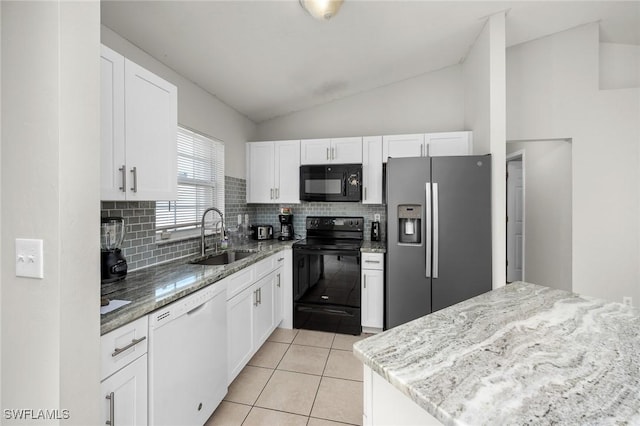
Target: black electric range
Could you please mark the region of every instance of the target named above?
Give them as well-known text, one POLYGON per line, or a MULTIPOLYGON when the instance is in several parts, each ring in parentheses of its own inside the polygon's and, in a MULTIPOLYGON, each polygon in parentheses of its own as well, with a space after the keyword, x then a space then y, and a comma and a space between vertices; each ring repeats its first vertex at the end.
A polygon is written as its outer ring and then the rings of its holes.
POLYGON ((294 327, 299 328, 358 335, 361 331, 360 249, 362 244, 364 232, 364 217, 325 217, 311 216, 306 218, 307 238, 293 244, 293 273, 294 327))

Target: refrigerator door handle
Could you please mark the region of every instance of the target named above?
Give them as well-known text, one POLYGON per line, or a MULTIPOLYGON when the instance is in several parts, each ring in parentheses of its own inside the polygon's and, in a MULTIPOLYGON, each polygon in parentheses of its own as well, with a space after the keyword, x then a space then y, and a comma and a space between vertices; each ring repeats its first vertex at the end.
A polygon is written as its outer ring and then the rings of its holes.
POLYGON ((433 263, 432 267, 433 271, 433 278, 438 278, 438 271, 439 243, 439 220, 438 183, 433 183, 433 228, 432 232, 433 238, 433 263))
POLYGON ((431 278, 432 271, 431 270, 431 223, 431 182, 426 182, 425 187, 425 198, 426 202, 425 215, 425 248, 426 246, 425 255, 425 264, 426 266, 425 275, 427 278, 431 278))

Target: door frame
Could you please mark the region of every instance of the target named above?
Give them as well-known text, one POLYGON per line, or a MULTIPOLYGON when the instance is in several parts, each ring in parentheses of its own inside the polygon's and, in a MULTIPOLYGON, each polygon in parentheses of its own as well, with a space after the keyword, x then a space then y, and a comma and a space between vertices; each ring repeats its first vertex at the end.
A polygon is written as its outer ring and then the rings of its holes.
MULTIPOLYGON (((506 155, 505 160, 505 170, 509 162, 514 161, 522 161, 522 217, 523 221, 522 236, 522 281, 526 281, 525 277, 526 265, 525 258, 526 260, 526 173, 525 150, 519 150, 506 155)), ((508 210, 509 191, 509 187, 507 182, 508 178, 505 182, 505 191, 506 195, 505 200, 505 210, 508 210)), ((508 233, 508 225, 505 221, 505 239, 506 253, 508 253, 509 247, 508 240, 509 242, 508 233)), ((505 261, 505 276, 508 266, 506 266, 506 258, 505 261)))

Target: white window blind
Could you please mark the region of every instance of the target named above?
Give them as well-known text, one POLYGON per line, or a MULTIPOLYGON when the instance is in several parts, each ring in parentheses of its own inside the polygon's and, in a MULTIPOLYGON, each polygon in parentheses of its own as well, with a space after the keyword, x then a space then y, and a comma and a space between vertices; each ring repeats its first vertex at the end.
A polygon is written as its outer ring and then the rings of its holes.
POLYGON ((178 126, 177 141, 178 201, 156 201, 156 231, 191 229, 198 227, 204 210, 210 207, 216 207, 224 213, 224 145, 221 141, 210 138, 178 126))

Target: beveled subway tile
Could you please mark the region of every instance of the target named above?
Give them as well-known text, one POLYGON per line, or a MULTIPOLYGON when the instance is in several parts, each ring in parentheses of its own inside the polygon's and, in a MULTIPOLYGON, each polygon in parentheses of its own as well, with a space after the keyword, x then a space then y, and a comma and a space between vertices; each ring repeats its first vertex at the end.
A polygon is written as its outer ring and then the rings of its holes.
POLYGON ((278 366, 278 370, 284 370, 317 375, 322 375, 329 353, 329 349, 309 346, 304 346, 293 344, 289 348, 278 366))
POLYGON ((355 381, 323 377, 311 412, 311 416, 340 422, 360 425, 362 422, 363 409, 362 390, 363 383, 355 381))
POLYGON ((244 404, 253 405, 269 380, 274 370, 258 367, 250 366, 246 366, 238 375, 234 381, 229 385, 228 392, 223 400, 244 404))
POLYGON ((241 426, 251 409, 251 406, 226 401, 222 401, 212 415, 205 424, 205 426, 241 426))
POLYGON ((321 377, 306 374, 277 370, 273 374, 257 401, 255 405, 259 407, 271 409, 308 416, 311 410, 317 392, 321 377))
POLYGON ((258 407, 253 407, 242 426, 306 426, 308 419, 308 417, 301 415, 266 409, 258 407))

